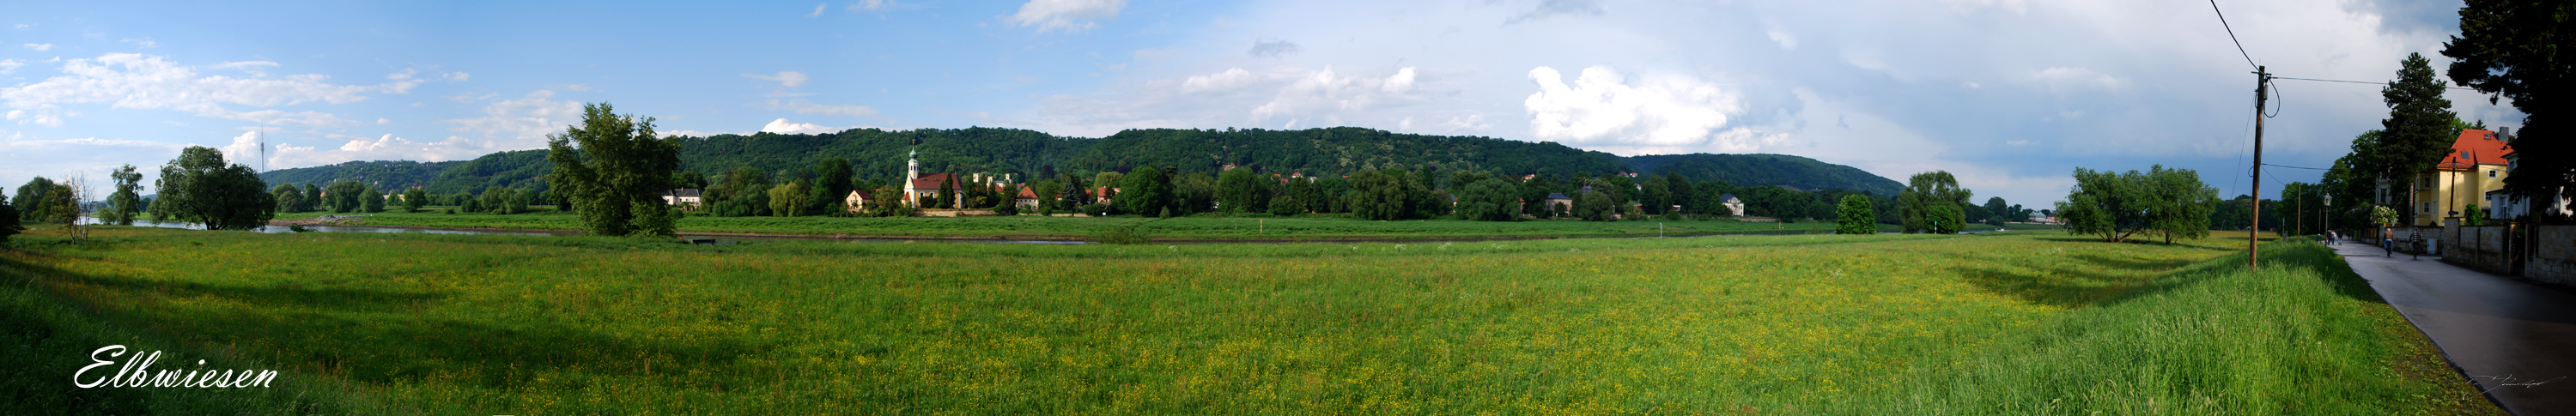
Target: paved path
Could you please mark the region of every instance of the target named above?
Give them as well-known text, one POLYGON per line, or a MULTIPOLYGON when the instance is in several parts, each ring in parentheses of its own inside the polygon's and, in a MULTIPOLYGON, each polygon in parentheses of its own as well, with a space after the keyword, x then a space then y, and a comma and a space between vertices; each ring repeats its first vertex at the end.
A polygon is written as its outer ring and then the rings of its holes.
POLYGON ((2350 243, 2332 246, 2399 312, 2421 330, 2479 386, 2511 412, 2521 415, 2576 415, 2576 293, 2441 263, 2438 257, 2426 256, 2417 261, 2402 253, 2386 258, 2380 248, 2350 243))

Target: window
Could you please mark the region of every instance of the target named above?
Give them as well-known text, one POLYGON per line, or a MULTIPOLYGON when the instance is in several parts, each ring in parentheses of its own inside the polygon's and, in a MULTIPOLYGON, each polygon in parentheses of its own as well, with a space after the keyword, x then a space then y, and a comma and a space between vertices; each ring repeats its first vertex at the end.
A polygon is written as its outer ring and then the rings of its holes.
POLYGON ((2419 212, 2428 214, 2433 212, 2433 202, 2421 202, 2419 212))
POLYGON ((2497 177, 2497 170, 2488 170, 2486 176, 2491 179, 2497 177))

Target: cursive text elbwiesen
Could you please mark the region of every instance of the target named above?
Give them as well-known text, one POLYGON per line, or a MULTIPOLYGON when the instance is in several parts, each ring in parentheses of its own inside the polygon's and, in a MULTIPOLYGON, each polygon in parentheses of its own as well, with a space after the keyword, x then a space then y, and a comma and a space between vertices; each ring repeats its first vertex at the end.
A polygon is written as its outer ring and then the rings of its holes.
MULTIPOLYGON (((219 373, 214 370, 152 370, 151 366, 161 357, 162 352, 138 353, 126 360, 114 373, 98 379, 84 381, 85 373, 100 367, 120 364, 111 358, 125 356, 126 346, 112 345, 94 350, 91 357, 95 363, 82 368, 74 373, 74 385, 81 388, 108 387, 156 387, 217 388, 268 387, 278 373, 270 370, 223 370, 219 373)), ((198 360, 197 365, 204 366, 205 360, 198 360)))

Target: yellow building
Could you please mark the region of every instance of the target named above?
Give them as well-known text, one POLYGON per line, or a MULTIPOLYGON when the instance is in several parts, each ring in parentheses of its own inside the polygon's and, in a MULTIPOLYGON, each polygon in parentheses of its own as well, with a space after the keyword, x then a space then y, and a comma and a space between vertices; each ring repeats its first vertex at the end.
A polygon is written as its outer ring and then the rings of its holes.
POLYGON ((2507 161, 2503 156, 2511 152, 2511 147, 2493 131, 2470 129, 2463 130, 2452 146, 2452 151, 2430 171, 2415 175, 2415 201, 2413 226, 2441 226, 2446 219, 2463 219, 2469 214, 2465 211, 2470 204, 2484 204, 2487 192, 2502 189, 2507 172, 2507 161))

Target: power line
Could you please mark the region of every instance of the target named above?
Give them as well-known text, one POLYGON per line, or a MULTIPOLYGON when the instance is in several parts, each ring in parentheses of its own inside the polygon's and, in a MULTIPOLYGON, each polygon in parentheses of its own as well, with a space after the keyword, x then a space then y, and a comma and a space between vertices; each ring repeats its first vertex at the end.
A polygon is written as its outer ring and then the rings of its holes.
POLYGON ((2240 42, 2233 33, 2232 27, 2227 24, 2222 11, 2220 11, 2214 0, 2209 0, 2214 12, 2216 12, 2219 19, 2229 35, 2231 40, 2239 50, 2241 56, 2244 56, 2249 66, 2258 66, 2251 59, 2249 54, 2244 50, 2240 42))
POLYGON ((2300 169, 2317 170, 2329 170, 2331 169, 2320 168, 2300 167, 2292 166, 2288 166, 2273 164, 2264 164, 2264 166, 2268 166, 2286 168, 2300 169))

